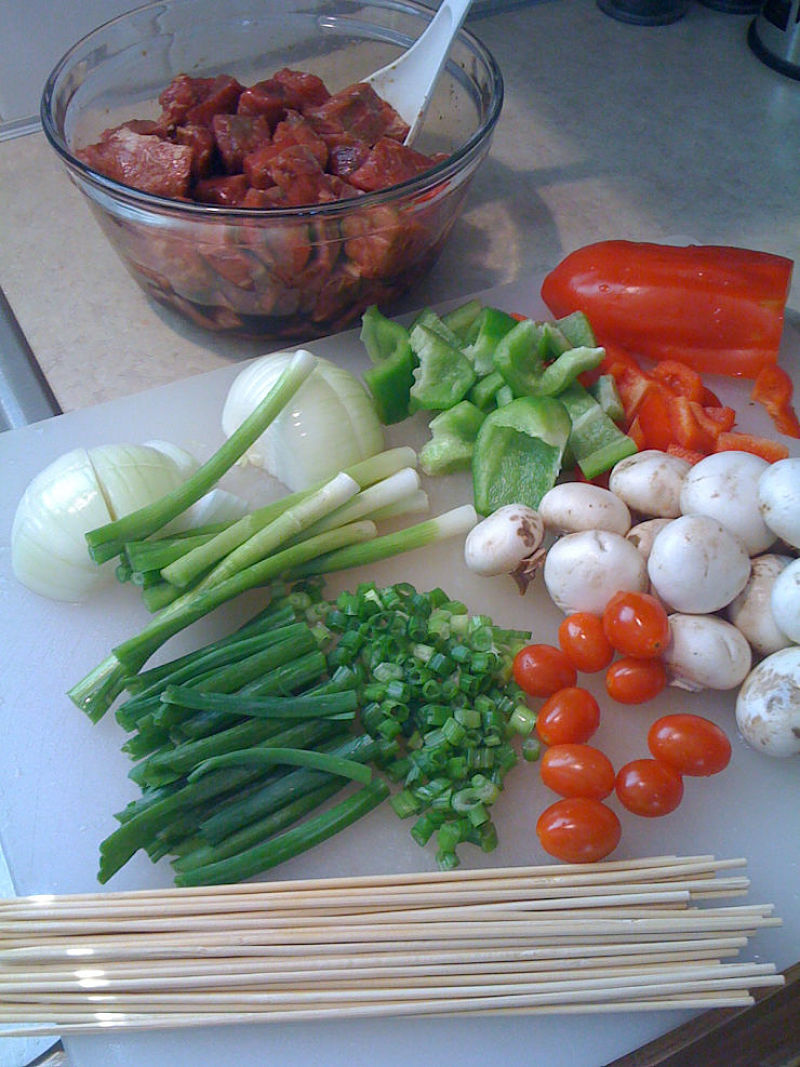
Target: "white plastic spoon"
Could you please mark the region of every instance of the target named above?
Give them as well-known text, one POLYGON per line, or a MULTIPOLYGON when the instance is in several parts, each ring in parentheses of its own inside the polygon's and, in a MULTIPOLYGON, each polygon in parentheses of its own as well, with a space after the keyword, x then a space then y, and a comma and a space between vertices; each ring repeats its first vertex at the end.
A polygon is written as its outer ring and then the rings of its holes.
POLYGON ((404 143, 410 144, 418 133, 440 72, 445 62, 453 39, 463 23, 473 0, 444 0, 425 31, 409 49, 395 60, 364 79, 385 100, 390 104, 411 127, 404 143))

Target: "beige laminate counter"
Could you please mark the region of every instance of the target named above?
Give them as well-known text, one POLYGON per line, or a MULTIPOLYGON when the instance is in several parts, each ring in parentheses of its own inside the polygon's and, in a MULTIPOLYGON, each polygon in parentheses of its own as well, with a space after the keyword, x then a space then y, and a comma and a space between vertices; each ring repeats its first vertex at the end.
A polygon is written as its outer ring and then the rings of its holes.
MULTIPOLYGON (((704 242, 744 245, 796 257, 800 232, 800 83, 773 72, 753 56, 745 41, 749 17, 724 14, 696 4, 681 21, 662 27, 642 27, 616 22, 585 0, 544 0, 470 21, 470 28, 496 53, 506 81, 506 103, 489 160, 475 180, 465 212, 434 271, 404 302, 407 308, 456 297, 545 271, 575 246, 606 237, 657 240, 681 234, 704 242)), ((65 411, 83 407, 162 384, 276 347, 206 334, 151 302, 130 279, 40 132, 0 143, 0 284, 57 399, 65 411)))

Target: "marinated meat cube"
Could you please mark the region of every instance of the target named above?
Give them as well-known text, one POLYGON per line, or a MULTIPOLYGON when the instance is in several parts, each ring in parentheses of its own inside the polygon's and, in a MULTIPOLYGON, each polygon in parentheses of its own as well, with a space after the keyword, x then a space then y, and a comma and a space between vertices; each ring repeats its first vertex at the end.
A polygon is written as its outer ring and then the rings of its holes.
POLYGON ((261 115, 225 114, 218 114, 213 117, 211 127, 224 170, 229 174, 242 173, 244 157, 258 148, 271 143, 271 127, 265 116, 261 115))
POLYGON ((346 133, 324 135, 324 140, 328 149, 328 170, 339 177, 346 178, 361 166, 369 154, 370 148, 365 142, 346 133))
POLYGON ((282 148, 294 145, 304 145, 308 147, 317 159, 321 167, 325 168, 328 161, 328 149, 326 143, 314 130, 308 121, 297 111, 289 109, 286 113, 285 117, 275 126, 273 137, 273 144, 282 148))
POLYGON ((256 148, 245 156, 242 163, 242 170, 250 187, 259 190, 266 190, 276 185, 269 168, 271 161, 282 150, 270 142, 256 148))
POLYGON ((255 257, 242 250, 222 247, 203 252, 207 262, 218 275, 239 288, 247 290, 255 289, 255 279, 259 274, 263 274, 263 267, 255 257))
POLYGON ((207 127, 194 125, 177 126, 175 137, 177 143, 189 147, 192 153, 191 173, 194 178, 201 178, 208 177, 212 172, 215 141, 213 134, 207 127))
POLYGON ((289 104, 289 94, 287 88, 280 82, 273 79, 267 79, 246 88, 239 98, 237 109, 238 113, 246 115, 263 115, 269 123, 272 130, 284 115, 289 104))
POLYGON ((193 151, 188 146, 175 144, 152 135, 142 134, 124 126, 108 133, 101 142, 76 151, 76 156, 89 167, 116 181, 154 195, 183 199, 189 195, 193 151))
POLYGON ((358 211, 342 221, 346 257, 365 278, 390 278, 408 268, 424 250, 428 237, 426 230, 417 223, 387 205, 358 211))
POLYGON ((341 199, 345 196, 359 195, 357 191, 342 180, 323 171, 313 151, 306 145, 292 145, 281 150, 265 164, 265 170, 282 192, 281 203, 290 206, 325 203, 341 199))
POLYGON ((215 177, 199 180, 195 186, 195 198, 201 202, 218 206, 233 207, 241 206, 248 187, 246 178, 242 175, 235 175, 231 176, 215 177))
POLYGON ((178 74, 170 83, 159 96, 158 100, 162 107, 161 123, 165 126, 173 126, 183 121, 189 109, 198 101, 201 81, 207 82, 207 79, 194 79, 185 74, 178 74))
POLYGON ((240 206, 244 208, 255 209, 259 209, 275 207, 278 199, 281 195, 279 188, 274 185, 266 189, 251 187, 248 188, 240 206))
POLYGON ((184 122, 205 126, 209 126, 216 114, 229 113, 235 112, 243 88, 235 78, 228 76, 222 75, 209 80, 205 92, 199 97, 198 102, 189 108, 184 118, 184 122))
POLYGON ((192 78, 185 74, 179 74, 158 97, 163 110, 159 122, 167 128, 187 123, 205 126, 209 126, 214 114, 235 112, 243 88, 236 79, 228 75, 205 78, 192 78))
POLYGON ((310 177, 314 178, 324 173, 318 159, 310 148, 305 145, 290 145, 277 151, 267 164, 267 170, 274 183, 287 192, 293 184, 300 180, 310 177))
POLYGON ((287 105, 291 108, 302 112, 309 107, 317 106, 323 103, 329 98, 330 94, 324 82, 317 76, 309 73, 286 68, 282 68, 273 75, 273 80, 283 85, 287 91, 287 105))
POLYGON ((372 146, 380 137, 391 137, 402 141, 408 133, 409 128, 396 111, 366 83, 356 83, 327 98, 326 102, 305 112, 306 116, 321 135, 346 132, 372 146))
POLYGON ((409 179, 432 168, 430 157, 389 138, 383 137, 375 144, 360 167, 348 176, 348 180, 356 187, 367 192, 386 188, 409 179))

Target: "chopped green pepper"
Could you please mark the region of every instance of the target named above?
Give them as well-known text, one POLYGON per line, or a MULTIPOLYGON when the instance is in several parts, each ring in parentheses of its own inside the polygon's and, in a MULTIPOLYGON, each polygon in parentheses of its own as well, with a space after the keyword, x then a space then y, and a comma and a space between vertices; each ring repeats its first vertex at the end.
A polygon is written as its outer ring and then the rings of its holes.
POLYGON ((484 376, 479 378, 468 394, 468 399, 476 406, 483 411, 487 411, 495 405, 498 391, 505 383, 503 376, 496 370, 484 376))
POLYGON ((442 315, 442 320, 445 324, 461 341, 465 342, 475 320, 483 309, 479 300, 473 299, 461 305, 442 315))
POLYGON ((576 311, 557 320, 555 325, 568 342, 569 347, 594 347, 598 344, 589 319, 582 311, 576 311))
POLYGON ((480 515, 489 515, 503 505, 517 503, 536 508, 545 492, 555 483, 559 473, 565 448, 570 435, 571 425, 566 409, 559 399, 548 397, 520 397, 487 415, 478 433, 473 453, 472 466, 475 508, 480 515))
POLYGON ((414 371, 414 382, 410 391, 410 410, 445 410, 453 406, 465 397, 476 380, 476 374, 471 364, 458 348, 452 347, 438 332, 418 322, 411 331, 411 343, 419 364, 414 371))
POLYGON ((541 324, 529 319, 524 319, 515 324, 513 328, 503 336, 495 349, 493 359, 494 366, 501 374, 516 396, 520 397, 533 394, 534 390, 533 386, 540 376, 544 366, 544 334, 541 324))
POLYGON ((607 374, 600 376, 590 389, 591 394, 608 417, 619 424, 625 420, 625 412, 614 375, 607 374))
POLYGON ((533 395, 558 395, 582 373, 597 367, 605 355, 605 349, 596 347, 577 347, 564 352, 544 368, 532 390, 533 395))
POLYGON ((474 321, 465 339, 464 353, 471 362, 478 376, 484 376, 494 371, 493 355, 498 344, 517 324, 517 319, 498 309, 485 306, 474 321))
POLYGON ((402 421, 409 415, 409 401, 416 359, 410 344, 408 331, 401 324, 382 315, 376 306, 372 306, 363 313, 360 337, 373 364, 364 374, 364 380, 371 394, 378 417, 386 425, 402 421))
POLYGON ((468 400, 463 400, 450 409, 435 416, 430 423, 431 438, 422 448, 419 453, 419 464, 423 472, 429 475, 439 475, 469 468, 478 432, 485 418, 485 413, 468 400))
POLYGON ((568 413, 572 426, 569 438, 569 451, 585 476, 590 479, 595 477, 609 469, 620 460, 638 451, 635 442, 622 431, 603 410, 591 394, 579 383, 575 382, 559 395, 559 399, 568 413))

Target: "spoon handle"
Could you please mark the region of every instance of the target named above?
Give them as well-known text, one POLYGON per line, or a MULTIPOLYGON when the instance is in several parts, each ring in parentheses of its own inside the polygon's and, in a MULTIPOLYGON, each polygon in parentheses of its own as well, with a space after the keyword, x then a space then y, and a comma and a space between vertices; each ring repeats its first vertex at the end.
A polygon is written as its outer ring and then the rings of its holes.
POLYGON ((473 0, 444 0, 425 31, 403 55, 366 79, 384 99, 388 101, 411 127, 404 143, 409 144, 415 137, 422 122, 439 74, 446 60, 452 40, 464 22, 473 0))

